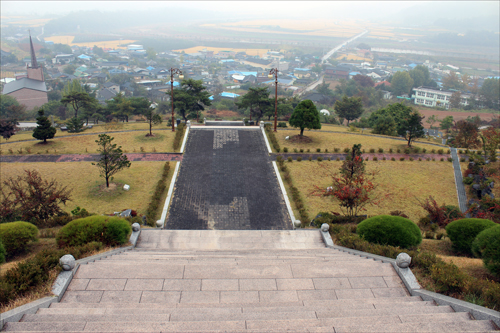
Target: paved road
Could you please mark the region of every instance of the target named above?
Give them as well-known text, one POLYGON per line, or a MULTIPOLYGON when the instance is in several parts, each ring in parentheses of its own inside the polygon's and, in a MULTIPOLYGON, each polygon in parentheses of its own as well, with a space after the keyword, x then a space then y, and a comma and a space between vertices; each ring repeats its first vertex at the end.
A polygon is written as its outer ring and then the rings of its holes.
POLYGON ((165 225, 165 229, 193 229, 242 230, 291 229, 292 227, 273 167, 269 159, 261 131, 242 129, 197 129, 191 128, 175 188, 168 216, 165 225))
POLYGON ((344 46, 363 36, 368 33, 369 33, 369 30, 366 30, 361 33, 353 37, 347 41, 337 46, 331 50, 324 56, 322 58, 322 63, 326 61, 329 58, 336 52, 344 46))

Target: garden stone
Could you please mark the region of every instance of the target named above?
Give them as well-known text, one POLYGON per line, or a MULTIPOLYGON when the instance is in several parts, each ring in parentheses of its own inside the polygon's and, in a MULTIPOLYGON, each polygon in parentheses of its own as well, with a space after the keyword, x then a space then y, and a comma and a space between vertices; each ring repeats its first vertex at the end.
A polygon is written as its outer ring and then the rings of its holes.
POLYGON ((397 266, 401 268, 408 268, 411 262, 411 258, 408 254, 403 252, 404 253, 401 253, 397 256, 396 261, 397 266))
POLYGON ((140 230, 140 226, 139 223, 133 223, 132 225, 132 229, 135 233, 136 232, 140 230))
POLYGON ((328 232, 330 227, 329 226, 327 223, 323 223, 321 226, 321 231, 324 232, 328 232))
POLYGON ((122 213, 121 211, 120 217, 130 217, 131 215, 132 210, 131 209, 128 209, 124 210, 122 213))
POLYGON ((130 185, 126 184, 123 186, 123 188, 126 192, 127 191, 130 189, 130 185))
POLYGON ((69 271, 73 269, 75 267, 76 263, 75 259, 71 254, 67 254, 67 255, 62 256, 59 261, 59 265, 61 266, 64 271, 69 271))
POLYGON ((286 135, 285 140, 289 140, 289 138, 291 137, 287 136, 286 135))
POLYGON ((158 228, 162 228, 163 226, 163 221, 162 220, 158 220, 156 221, 156 225, 158 228))

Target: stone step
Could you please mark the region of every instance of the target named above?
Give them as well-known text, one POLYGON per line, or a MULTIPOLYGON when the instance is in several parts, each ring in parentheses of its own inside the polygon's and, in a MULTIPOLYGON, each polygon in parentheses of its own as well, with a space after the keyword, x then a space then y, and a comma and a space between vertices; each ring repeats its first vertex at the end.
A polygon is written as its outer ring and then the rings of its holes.
POLYGON ((491 332, 496 330, 493 323, 491 321, 479 320, 472 320, 468 321, 448 322, 427 322, 405 323, 388 324, 376 325, 378 324, 363 325, 335 326, 335 333, 346 333, 357 332, 355 333, 372 332, 491 332))
MULTIPOLYGON (((193 313, 193 308, 179 308, 175 306, 169 307, 157 307, 139 308, 135 306, 117 308, 113 307, 83 308, 75 307, 71 304, 66 304, 67 306, 63 308, 58 307, 40 308, 36 314, 87 315, 133 314, 137 315, 146 314, 169 314, 174 312, 181 313, 193 313)), ((261 312, 288 312, 311 311, 319 312, 322 311, 341 311, 347 309, 366 309, 371 310, 375 309, 375 305, 371 304, 346 304, 328 307, 320 306, 281 306, 273 307, 253 306, 247 307, 246 305, 222 308, 207 308, 197 308, 196 312, 214 312, 224 308, 238 313, 261 312)), ((427 308, 436 309, 435 303, 430 301, 421 301, 419 302, 409 302, 403 303, 401 302, 384 304, 382 303, 376 305, 378 309, 390 310, 391 309, 397 311, 401 309, 411 308, 418 312, 426 312, 418 308, 427 308)))
POLYGON ((374 320, 384 317, 391 318, 399 316, 400 322, 461 321, 471 320, 469 313, 455 313, 450 309, 430 309, 435 311, 435 313, 431 313, 427 307, 419 308, 414 312, 410 309, 402 310, 397 312, 393 310, 388 311, 378 310, 359 310, 332 312, 301 311, 295 312, 250 312, 242 313, 240 309, 207 309, 204 311, 193 311, 190 309, 177 309, 169 313, 161 314, 143 314, 141 315, 127 314, 27 314, 22 318, 22 322, 121 322, 130 321, 133 317, 134 321, 147 322, 188 321, 223 321, 254 320, 277 320, 300 319, 320 319, 335 318, 333 325, 342 325, 367 320, 370 322, 370 317, 374 320))
MULTIPOLYGON (((177 307, 178 308, 212 308, 243 307, 247 308, 254 307, 282 307, 305 306, 321 307, 354 306, 365 304, 375 305, 374 307, 412 302, 420 302, 423 300, 418 296, 404 296, 402 297, 372 298, 370 299, 352 299, 330 300, 312 300, 306 301, 284 302, 237 303, 192 303, 188 304, 175 302, 158 304, 153 304, 154 307, 163 308, 177 307)), ((142 303, 126 301, 118 303, 86 303, 70 302, 52 303, 49 308, 121 308, 148 309, 152 307, 152 303, 142 303)))
POLYGON ((311 328, 328 328, 337 332, 459 332, 494 331, 495 327, 491 321, 455 320, 451 321, 411 322, 401 322, 400 316, 384 316, 372 318, 364 318, 352 317, 328 319, 300 319, 266 320, 186 321, 154 322, 129 321, 113 322, 83 322, 79 321, 65 322, 27 322, 7 323, 3 331, 37 331, 56 332, 81 331, 106 332, 139 332, 162 331, 209 331, 218 330, 242 332, 247 331, 307 331, 311 328), (358 325, 343 325, 353 323, 357 321, 358 325))
POLYGON ((338 264, 347 264, 355 262, 358 263, 364 263, 367 259, 359 258, 325 259, 321 258, 299 259, 277 259, 261 260, 253 257, 246 259, 221 259, 217 258, 213 259, 209 258, 205 259, 154 259, 145 258, 143 259, 136 258, 132 259, 120 258, 107 259, 95 261, 95 264, 100 265, 131 264, 135 265, 144 263, 156 265, 164 264, 169 265, 175 264, 180 265, 212 265, 216 264, 233 265, 241 265, 245 264, 258 265, 292 264, 307 264, 313 262, 319 264, 327 264, 331 265, 338 264))

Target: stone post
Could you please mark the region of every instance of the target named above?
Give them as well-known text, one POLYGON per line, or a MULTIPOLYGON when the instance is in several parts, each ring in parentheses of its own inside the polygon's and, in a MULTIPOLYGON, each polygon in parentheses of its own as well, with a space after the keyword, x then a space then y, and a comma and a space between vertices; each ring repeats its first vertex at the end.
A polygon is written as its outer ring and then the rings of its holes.
POLYGON ((191 127, 191 123, 189 119, 187 122, 187 127, 190 128, 191 127))

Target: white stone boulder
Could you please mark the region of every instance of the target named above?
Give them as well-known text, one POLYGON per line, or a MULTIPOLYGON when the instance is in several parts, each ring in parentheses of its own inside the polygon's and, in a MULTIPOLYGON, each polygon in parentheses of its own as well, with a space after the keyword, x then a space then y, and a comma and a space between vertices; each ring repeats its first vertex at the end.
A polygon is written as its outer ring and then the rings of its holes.
POLYGON ((68 254, 63 256, 62 256, 59 261, 59 265, 61 266, 64 271, 69 271, 75 268, 76 262, 75 258, 70 254, 68 254))

